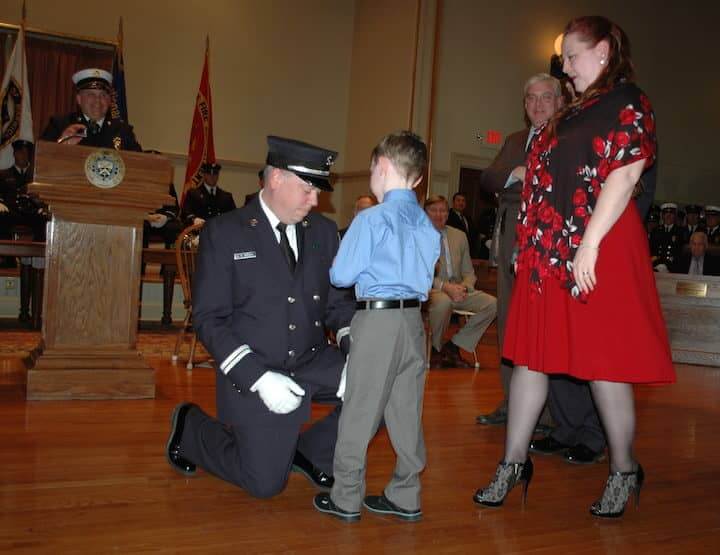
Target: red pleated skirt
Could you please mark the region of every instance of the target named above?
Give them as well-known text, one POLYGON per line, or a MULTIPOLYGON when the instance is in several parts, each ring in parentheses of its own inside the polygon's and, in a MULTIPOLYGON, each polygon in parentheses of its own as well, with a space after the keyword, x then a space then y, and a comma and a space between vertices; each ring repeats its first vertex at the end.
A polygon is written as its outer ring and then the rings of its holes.
POLYGON ((597 284, 585 303, 575 300, 557 279, 549 278, 543 281, 540 293, 532 289, 528 270, 519 271, 514 284, 506 327, 502 354, 516 365, 551 374, 566 374, 584 380, 602 380, 618 382, 655 384, 673 383, 675 378, 667 332, 660 305, 645 232, 634 204, 632 201, 602 241, 596 267, 597 284))

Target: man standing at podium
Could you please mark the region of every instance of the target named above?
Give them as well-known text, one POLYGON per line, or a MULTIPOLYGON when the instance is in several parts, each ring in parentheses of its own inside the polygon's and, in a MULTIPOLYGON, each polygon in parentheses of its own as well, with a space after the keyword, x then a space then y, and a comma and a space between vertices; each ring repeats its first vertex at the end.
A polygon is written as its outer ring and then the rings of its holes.
POLYGON ((330 286, 329 270, 338 248, 337 227, 332 221, 310 210, 317 205, 319 190, 332 191, 327 177, 337 153, 298 141, 270 136, 262 191, 245 206, 207 221, 201 234, 197 268, 193 290, 193 322, 199 337, 216 362, 216 419, 193 403, 180 403, 175 409, 165 455, 170 465, 185 476, 194 475, 198 467, 239 486, 254 497, 271 497, 283 491, 291 469, 303 473, 316 487, 328 490, 333 486, 333 459, 338 427, 339 407, 302 432, 302 428, 309 419, 312 400, 340 404, 337 395, 350 340, 349 327, 354 311, 354 300, 347 292, 330 286), (339 348, 327 344, 326 329, 334 331, 339 348))
POLYGON ((42 140, 55 141, 59 143, 124 150, 142 151, 131 126, 120 119, 113 119, 110 114, 112 87, 112 74, 102 69, 91 68, 79 71, 71 77, 76 88, 77 111, 66 115, 52 117, 41 137, 42 140))

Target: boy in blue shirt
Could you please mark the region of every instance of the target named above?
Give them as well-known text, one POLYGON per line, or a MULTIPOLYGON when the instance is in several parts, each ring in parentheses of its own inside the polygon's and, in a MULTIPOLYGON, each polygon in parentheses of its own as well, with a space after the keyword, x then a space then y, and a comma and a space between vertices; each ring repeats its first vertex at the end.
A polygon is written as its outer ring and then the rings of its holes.
POLYGON ((427 149, 421 138, 410 132, 402 131, 385 136, 372 152, 370 187, 380 204, 357 214, 341 243, 330 273, 331 282, 337 287, 355 286, 357 305, 350 329, 351 346, 347 364, 346 386, 334 459, 334 484, 330 492, 317 495, 314 500, 315 509, 348 522, 360 520, 361 505, 375 513, 393 515, 408 521, 420 520, 420 474, 426 463, 422 426, 422 407, 426 366, 425 355, 425 333, 420 311, 420 302, 427 300, 440 250, 440 236, 419 204, 413 189, 420 183, 427 164, 427 149), (364 497, 367 448, 383 417, 397 458, 393 476, 382 495, 364 497))

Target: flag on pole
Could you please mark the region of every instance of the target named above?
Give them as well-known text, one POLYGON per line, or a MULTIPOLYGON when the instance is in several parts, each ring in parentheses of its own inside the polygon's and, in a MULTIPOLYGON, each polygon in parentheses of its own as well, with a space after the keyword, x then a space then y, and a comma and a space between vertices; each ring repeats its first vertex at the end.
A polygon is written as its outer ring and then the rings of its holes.
POLYGON ((17 140, 23 140, 34 142, 31 109, 30 92, 28 84, 25 51, 24 28, 24 19, 20 27, 15 44, 0 87, 0 168, 5 169, 13 165, 14 161, 12 143, 17 140))
POLYGON ((112 119, 121 119, 126 122, 129 122, 126 93, 124 67, 123 48, 123 21, 120 17, 118 35, 118 44, 115 50, 112 69, 112 75, 113 91, 111 105, 111 115, 112 119))
POLYGON ((209 36, 206 40, 205 60, 198 93, 196 98, 188 151, 188 160, 183 190, 180 201, 182 207, 186 193, 200 184, 203 176, 202 169, 203 163, 216 163, 214 147, 212 120, 212 110, 209 74, 209 36))

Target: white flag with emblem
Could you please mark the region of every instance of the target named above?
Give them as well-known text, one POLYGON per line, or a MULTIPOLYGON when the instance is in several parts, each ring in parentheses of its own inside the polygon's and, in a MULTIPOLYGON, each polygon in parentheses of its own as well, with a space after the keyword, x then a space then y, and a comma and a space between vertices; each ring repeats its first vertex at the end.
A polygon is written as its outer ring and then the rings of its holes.
POLYGON ((34 143, 31 111, 30 94, 27 77, 27 70, 24 44, 24 28, 21 27, 0 88, 0 122, 1 126, 0 147, 0 169, 10 168, 14 163, 12 143, 17 140, 26 140, 34 143))

